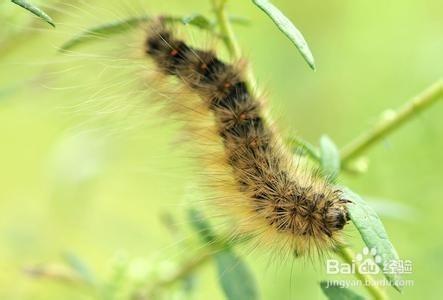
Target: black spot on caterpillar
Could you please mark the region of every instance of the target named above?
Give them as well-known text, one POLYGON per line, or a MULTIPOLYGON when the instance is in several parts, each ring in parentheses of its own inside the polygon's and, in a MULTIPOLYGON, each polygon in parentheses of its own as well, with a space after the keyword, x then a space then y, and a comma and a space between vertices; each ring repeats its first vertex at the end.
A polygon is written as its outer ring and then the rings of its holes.
MULTIPOLYGON (((219 201, 226 209, 221 212, 233 217, 238 223, 238 230, 243 233, 259 236, 273 245, 289 246, 290 251, 300 254, 306 254, 330 249, 341 243, 341 231, 349 219, 346 207, 348 201, 343 199, 340 191, 310 168, 301 166, 294 162, 293 156, 284 146, 275 130, 264 117, 262 105, 249 90, 239 66, 223 62, 213 52, 200 50, 175 37, 174 33, 161 21, 150 23, 145 44, 144 53, 154 61, 161 73, 177 77, 187 92, 197 95, 200 100, 192 104, 212 116, 214 123, 213 132, 222 147, 221 153, 217 155, 203 151, 201 156, 215 155, 213 161, 226 174, 218 175, 214 171, 207 179, 217 186, 219 181, 224 181, 224 189, 231 185, 230 191, 219 201)), ((178 93, 170 105, 182 105, 179 93, 178 93)), ((190 130, 202 130, 202 125, 193 125, 190 130)), ((211 158, 203 157, 207 162, 211 158)))

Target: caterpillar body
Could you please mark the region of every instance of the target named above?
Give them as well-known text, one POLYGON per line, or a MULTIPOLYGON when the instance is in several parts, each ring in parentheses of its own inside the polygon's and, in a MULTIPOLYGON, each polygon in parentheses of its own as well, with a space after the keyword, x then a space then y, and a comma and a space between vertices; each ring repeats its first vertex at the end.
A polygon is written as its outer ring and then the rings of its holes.
POLYGON ((348 201, 342 197, 341 192, 311 168, 301 166, 294 160, 293 155, 283 144, 273 126, 264 118, 263 105, 250 91, 239 65, 225 63, 212 52, 195 48, 178 38, 168 25, 161 21, 150 22, 144 46, 144 52, 155 64, 157 69, 166 76, 175 77, 183 88, 182 94, 195 94, 199 102, 183 103, 179 93, 168 104, 173 111, 180 110, 184 106, 191 111, 197 110, 201 112, 189 120, 188 130, 202 131, 209 130, 214 140, 218 140, 219 147, 212 152, 202 150, 200 156, 206 162, 209 174, 206 178, 212 186, 222 186, 222 197, 217 201, 223 208, 220 212, 234 218, 237 223, 238 232, 254 236, 274 246, 279 245, 298 255, 311 254, 329 250, 341 244, 342 229, 349 219, 346 207, 348 201), (213 122, 209 129, 204 121, 198 122, 199 114, 209 116, 213 122))

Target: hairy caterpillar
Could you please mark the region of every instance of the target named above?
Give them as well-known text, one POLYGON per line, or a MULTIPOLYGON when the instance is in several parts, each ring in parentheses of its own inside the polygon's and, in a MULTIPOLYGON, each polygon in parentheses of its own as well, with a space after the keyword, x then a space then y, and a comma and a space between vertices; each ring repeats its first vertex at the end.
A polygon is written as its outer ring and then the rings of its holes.
POLYGON ((211 137, 220 146, 213 149, 206 146, 208 141, 202 141, 199 157, 206 162, 207 170, 206 178, 210 185, 223 188, 222 197, 217 201, 222 207, 221 213, 231 216, 236 220, 239 232, 256 236, 274 245, 280 245, 299 255, 308 254, 330 249, 341 243, 341 231, 349 219, 346 207, 347 200, 342 198, 341 192, 311 168, 303 167, 294 162, 293 155, 285 148, 273 127, 265 120, 261 102, 252 95, 243 77, 240 66, 228 64, 220 60, 213 52, 197 49, 178 39, 163 21, 150 22, 143 52, 154 61, 158 69, 162 74, 177 78, 184 90, 168 100, 168 108, 185 116, 187 130, 199 139, 211 137), (186 94, 197 95, 198 101, 187 101, 186 94), (186 115, 194 113, 191 117, 186 115))

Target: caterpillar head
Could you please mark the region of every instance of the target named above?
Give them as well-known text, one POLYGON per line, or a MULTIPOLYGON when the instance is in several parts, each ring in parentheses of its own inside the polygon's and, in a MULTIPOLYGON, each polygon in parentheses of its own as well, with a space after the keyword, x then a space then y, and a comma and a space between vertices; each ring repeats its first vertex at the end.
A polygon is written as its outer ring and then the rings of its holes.
POLYGON ((325 217, 324 219, 326 226, 332 233, 336 231, 341 231, 350 219, 346 206, 346 204, 351 201, 340 199, 332 205, 330 205, 326 211, 325 217))

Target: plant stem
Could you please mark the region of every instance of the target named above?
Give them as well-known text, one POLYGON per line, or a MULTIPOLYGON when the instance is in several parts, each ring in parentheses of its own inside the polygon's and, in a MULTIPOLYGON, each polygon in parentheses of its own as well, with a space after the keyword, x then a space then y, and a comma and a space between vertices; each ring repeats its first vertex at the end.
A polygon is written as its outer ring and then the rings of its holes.
POLYGON ((226 13, 225 7, 227 0, 212 0, 212 4, 213 10, 217 20, 217 23, 222 34, 223 40, 228 51, 231 57, 233 57, 237 59, 241 57, 241 50, 235 37, 233 30, 226 13))
POLYGON ((369 274, 364 274, 359 272, 359 268, 360 264, 358 261, 352 260, 355 256, 354 252, 348 247, 341 247, 336 253, 346 262, 350 264, 355 264, 355 275, 362 283, 372 297, 377 300, 384 300, 388 299, 388 297, 383 289, 373 284, 374 278, 369 274))
MULTIPOLYGON (((225 9, 226 4, 228 0, 212 0, 212 8, 216 18, 223 41, 228 52, 231 58, 239 61, 242 57, 242 52, 237 40, 234 32, 225 9)), ((256 93, 256 80, 251 68, 248 66, 246 69, 246 82, 251 92, 256 93)))
POLYGON ((438 80, 438 81, 407 103, 397 111, 389 115, 389 117, 382 117, 378 123, 372 128, 358 137, 343 148, 341 152, 342 164, 344 165, 360 155, 370 147, 382 139, 394 130, 399 127, 435 102, 443 96, 443 80, 438 80))
POLYGON ((199 254, 194 256, 189 260, 184 263, 176 272, 169 277, 165 279, 158 281, 154 287, 154 289, 160 288, 167 287, 179 281, 184 279, 192 273, 201 266, 207 262, 213 257, 214 251, 210 251, 206 250, 199 254))

